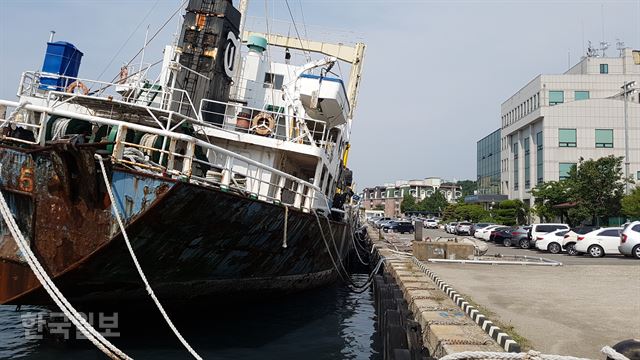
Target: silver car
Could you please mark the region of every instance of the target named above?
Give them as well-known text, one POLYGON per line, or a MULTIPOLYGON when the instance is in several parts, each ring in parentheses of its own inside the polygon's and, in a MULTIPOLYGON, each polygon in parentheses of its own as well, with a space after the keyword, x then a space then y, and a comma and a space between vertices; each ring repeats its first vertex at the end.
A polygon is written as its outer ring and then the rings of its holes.
POLYGON ((454 233, 457 235, 463 235, 461 234, 469 235, 473 235, 472 230, 473 224, 469 222, 461 222, 456 225, 454 233))
POLYGON ((636 221, 630 223, 625 226, 621 232, 620 237, 620 245, 617 247, 620 253, 626 256, 632 256, 636 258, 636 259, 640 259, 640 221, 636 221))

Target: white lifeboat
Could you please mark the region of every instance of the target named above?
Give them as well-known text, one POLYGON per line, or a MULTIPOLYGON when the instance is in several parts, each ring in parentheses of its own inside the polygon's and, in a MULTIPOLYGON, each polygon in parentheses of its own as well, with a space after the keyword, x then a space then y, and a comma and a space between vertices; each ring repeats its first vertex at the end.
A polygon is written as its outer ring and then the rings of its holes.
POLYGON ((345 123, 349 112, 350 108, 344 84, 341 79, 329 77, 323 77, 312 74, 301 74, 298 79, 298 84, 301 102, 307 115, 312 118, 318 120, 325 121, 329 128, 345 123))

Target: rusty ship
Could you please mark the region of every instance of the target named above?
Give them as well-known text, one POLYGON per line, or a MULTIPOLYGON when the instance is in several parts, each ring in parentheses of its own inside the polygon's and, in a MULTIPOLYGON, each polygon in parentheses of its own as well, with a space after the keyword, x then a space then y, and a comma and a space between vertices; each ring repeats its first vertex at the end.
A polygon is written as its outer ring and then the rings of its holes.
MULTIPOLYGON (((112 81, 94 80, 79 77, 83 53, 71 43, 49 39, 42 69, 22 73, 15 100, 0 100, 0 190, 25 240, 49 276, 73 303, 134 302, 147 296, 124 241, 125 232, 157 296, 166 303, 288 293, 325 285, 343 276, 343 263, 353 244, 352 179, 347 163, 351 126, 359 88, 365 44, 336 44, 245 30, 243 13, 229 0, 189 0, 182 12, 181 30, 175 40, 164 48, 159 75, 153 80, 149 65, 123 66, 112 81), (347 80, 332 73, 331 68, 341 62, 351 69, 347 80), (291 52, 304 53, 304 62, 293 64, 291 52), (118 226, 116 215, 122 216, 124 227, 118 226), (284 61, 273 61, 278 50, 284 61)), ((0 304, 51 304, 49 297, 27 263, 5 221, 0 221, 0 304)))

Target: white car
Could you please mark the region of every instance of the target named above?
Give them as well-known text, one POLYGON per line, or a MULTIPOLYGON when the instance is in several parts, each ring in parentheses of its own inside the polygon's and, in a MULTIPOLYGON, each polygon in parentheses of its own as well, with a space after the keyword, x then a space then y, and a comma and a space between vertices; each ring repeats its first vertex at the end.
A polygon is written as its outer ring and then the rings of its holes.
POLYGON ((548 251, 553 254, 559 254, 563 249, 562 244, 565 236, 570 230, 563 229, 561 230, 557 230, 537 237, 535 245, 538 250, 544 251, 548 251))
POLYGON ((432 219, 429 219, 424 222, 424 227, 433 229, 437 229, 438 227, 438 223, 436 220, 432 219))
POLYGON ((456 225, 458 224, 454 222, 453 222, 445 225, 445 231, 448 233, 453 233, 456 225))
POLYGON ((601 257, 607 254, 620 254, 618 247, 620 240, 620 233, 623 228, 617 227, 607 227, 609 228, 604 228, 593 231, 584 235, 579 235, 574 249, 579 253, 587 253, 593 257, 601 257))
POLYGON ((488 242, 491 232, 492 231, 497 228, 503 226, 501 225, 490 225, 476 230, 474 234, 474 237, 481 239, 487 240, 488 242))
POLYGON ((621 233, 620 238, 620 243, 618 249, 620 253, 626 256, 632 256, 636 258, 636 259, 640 259, 640 221, 635 221, 625 226, 621 233))
POLYGON ((534 247, 538 237, 545 235, 545 234, 553 232, 557 230, 568 230, 571 228, 567 224, 555 223, 542 223, 540 224, 533 224, 529 232, 529 240, 526 247, 522 246, 524 248, 534 247))

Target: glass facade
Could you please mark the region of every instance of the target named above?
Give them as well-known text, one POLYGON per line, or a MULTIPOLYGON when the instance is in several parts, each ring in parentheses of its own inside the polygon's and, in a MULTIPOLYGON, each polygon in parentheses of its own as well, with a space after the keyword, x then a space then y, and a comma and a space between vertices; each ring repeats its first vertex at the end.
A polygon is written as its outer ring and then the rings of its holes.
POLYGON ((478 194, 500 194, 500 170, 501 152, 500 145, 501 141, 500 136, 500 128, 477 142, 477 178, 478 194))
POLYGON ((543 133, 539 131, 536 135, 536 144, 537 148, 536 159, 536 170, 537 180, 536 184, 541 184, 544 180, 543 165, 544 161, 543 154, 543 133))
POLYGON ((595 147, 598 148, 613 148, 613 130, 611 129, 596 129, 595 132, 595 147))
POLYGON ((568 178, 570 169, 577 164, 575 163, 559 163, 559 180, 563 180, 567 178, 568 178))
POLYGON ((525 189, 529 189, 531 185, 530 176, 530 138, 528 137, 524 139, 523 147, 524 145, 524 163, 525 189))

